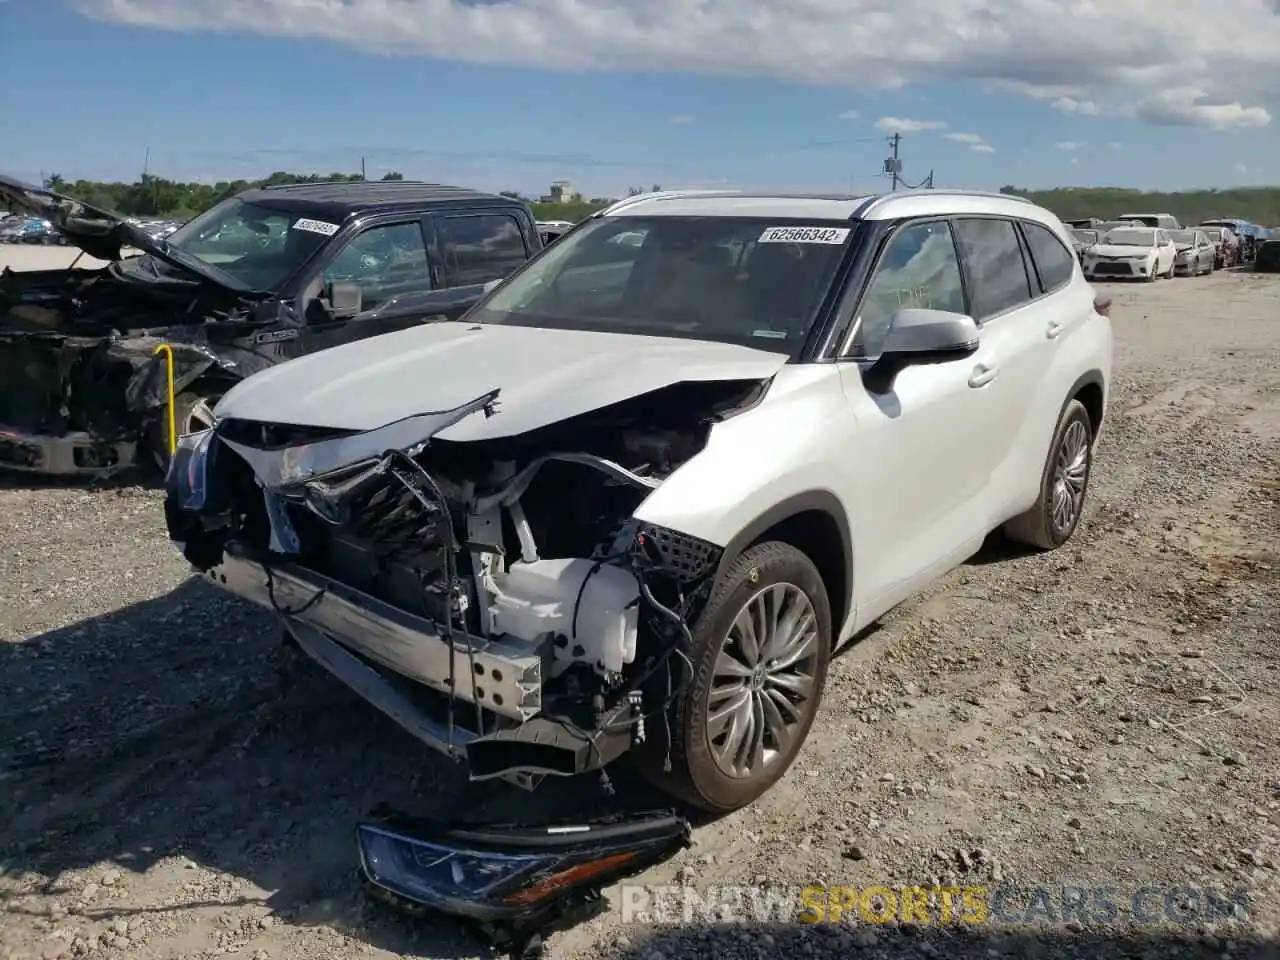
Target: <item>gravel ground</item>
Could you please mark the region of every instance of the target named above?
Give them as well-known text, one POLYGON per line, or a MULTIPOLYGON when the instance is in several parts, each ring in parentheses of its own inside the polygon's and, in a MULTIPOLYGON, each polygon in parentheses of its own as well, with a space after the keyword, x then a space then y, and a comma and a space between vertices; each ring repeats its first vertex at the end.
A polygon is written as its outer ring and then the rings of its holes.
MULTIPOLYGON (((996 544, 889 617, 835 661, 821 717, 792 773, 754 807, 697 830, 695 847, 638 882, 686 885, 706 896, 713 884, 990 884, 1114 886, 1123 902, 1140 884, 1247 885, 1254 893, 1248 924, 1139 926, 1123 912, 1114 920, 931 930, 860 925, 624 925, 617 910, 551 938, 555 960, 686 957, 903 956, 1276 956, 1250 937, 1274 938, 1280 918, 1280 735, 1277 731, 1280 599, 1280 278, 1226 273, 1149 285, 1115 287, 1116 383, 1086 520, 1072 544, 1053 555, 1010 555, 996 544)), ((281 960, 483 956, 479 944, 450 922, 413 922, 363 900, 354 883, 353 823, 381 800, 411 810, 468 809, 482 816, 562 808, 599 811, 606 803, 593 783, 543 787, 532 800, 512 787, 473 785, 316 669, 281 689, 272 665, 277 633, 269 618, 192 580, 165 539, 158 492, 148 485, 38 486, 5 481, 0 492, 0 957, 202 958, 225 954, 281 960)), ((655 799, 621 773, 617 794, 638 807, 655 799)))

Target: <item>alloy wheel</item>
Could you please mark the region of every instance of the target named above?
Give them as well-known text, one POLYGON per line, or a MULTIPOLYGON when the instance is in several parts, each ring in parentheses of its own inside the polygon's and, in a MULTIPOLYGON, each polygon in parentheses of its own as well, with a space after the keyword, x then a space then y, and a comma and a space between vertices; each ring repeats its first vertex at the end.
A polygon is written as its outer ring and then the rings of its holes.
POLYGON ((792 583, 777 583, 763 588, 748 599, 732 621, 716 661, 708 701, 706 730, 712 756, 721 773, 736 779, 753 778, 786 755, 816 704, 817 691, 815 677, 820 646, 818 620, 812 603, 804 591, 792 583))
POLYGON ((1089 469, 1089 440, 1088 431, 1084 423, 1077 419, 1070 423, 1062 438, 1055 463, 1051 514, 1052 522, 1059 533, 1068 533, 1078 520, 1084 499, 1089 469))

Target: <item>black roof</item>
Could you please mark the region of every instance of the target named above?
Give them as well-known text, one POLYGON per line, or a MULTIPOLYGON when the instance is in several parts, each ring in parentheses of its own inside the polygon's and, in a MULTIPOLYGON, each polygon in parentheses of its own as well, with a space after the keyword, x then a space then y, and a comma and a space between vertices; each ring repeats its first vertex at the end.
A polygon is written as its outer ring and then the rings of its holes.
POLYGON ((350 216, 373 212, 398 212, 404 210, 417 210, 427 207, 510 205, 521 203, 514 199, 461 187, 412 181, 327 181, 278 185, 251 189, 239 195, 244 201, 294 212, 305 212, 339 222, 350 216))

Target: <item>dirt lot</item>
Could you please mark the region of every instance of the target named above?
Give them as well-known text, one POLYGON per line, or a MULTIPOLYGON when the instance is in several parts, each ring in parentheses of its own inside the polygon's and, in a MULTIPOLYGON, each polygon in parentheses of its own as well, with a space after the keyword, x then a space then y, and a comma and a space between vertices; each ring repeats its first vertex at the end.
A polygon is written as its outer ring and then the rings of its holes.
MULTIPOLYGON (((1112 885, 1124 896, 1142 883, 1251 887, 1253 932, 1273 938, 1280 922, 1280 689, 1280 278, 1231 274, 1116 288, 1117 378, 1086 521, 1073 544, 1054 555, 1010 556, 995 545, 897 612, 835 661, 822 715, 794 771, 756 806, 696 831, 696 847, 643 878, 645 883, 931 884, 937 881, 1112 885)), ((479 956, 480 946, 451 924, 407 921, 363 900, 354 883, 353 823, 380 800, 411 810, 467 809, 479 817, 550 808, 603 809, 595 783, 542 788, 532 804, 515 788, 473 785, 317 670, 281 691, 271 662, 278 632, 268 617, 193 582, 164 537, 158 492, 141 484, 89 489, 9 483, 0 488, 0 903, 0 957, 201 958, 224 954, 279 960, 479 956)), ((551 939, 550 956, 621 958, 846 956, 1176 956, 1170 940, 1138 940, 1129 920, 935 935, 888 927, 624 927, 615 912, 551 939)), ((1176 949, 1205 956, 1243 956, 1251 930, 1241 925, 1176 949)), ((654 798, 620 773, 618 797, 639 806, 654 798)))

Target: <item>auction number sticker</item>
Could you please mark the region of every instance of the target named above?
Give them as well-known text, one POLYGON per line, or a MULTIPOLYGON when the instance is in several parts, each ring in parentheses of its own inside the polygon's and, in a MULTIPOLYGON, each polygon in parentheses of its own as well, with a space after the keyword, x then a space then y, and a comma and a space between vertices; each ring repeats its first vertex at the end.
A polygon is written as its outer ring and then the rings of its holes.
POLYGON ((293 229, 317 233, 326 236, 333 236, 339 229, 338 225, 322 221, 311 219, 300 219, 292 225, 293 229))
POLYGON ((791 227, 778 226, 767 228, 758 239, 759 243, 779 242, 784 243, 813 243, 839 245, 845 241, 850 232, 850 228, 814 227, 791 227))

